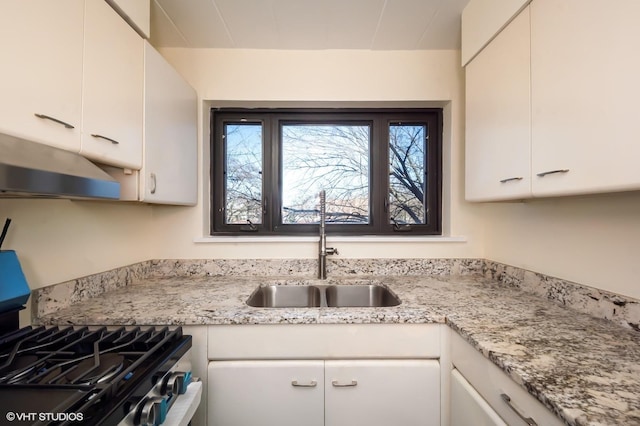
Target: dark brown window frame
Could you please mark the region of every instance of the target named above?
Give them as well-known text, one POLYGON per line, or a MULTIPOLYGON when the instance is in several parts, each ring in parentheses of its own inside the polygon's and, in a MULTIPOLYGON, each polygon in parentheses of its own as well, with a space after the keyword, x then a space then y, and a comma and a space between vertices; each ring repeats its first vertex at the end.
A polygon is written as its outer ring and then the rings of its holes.
POLYGON ((307 122, 336 124, 340 122, 371 123, 372 135, 370 143, 370 224, 327 224, 327 235, 442 235, 442 144, 443 116, 442 109, 433 108, 381 109, 268 109, 212 108, 211 113, 211 235, 317 235, 318 224, 281 224, 280 123, 307 122), (232 225, 224 223, 225 189, 225 155, 222 134, 225 123, 247 122, 263 122, 263 220, 261 224, 232 225), (429 131, 426 150, 425 207, 427 214, 427 223, 405 227, 394 226, 390 221, 386 206, 389 198, 388 135, 389 125, 398 123, 427 124, 429 131))

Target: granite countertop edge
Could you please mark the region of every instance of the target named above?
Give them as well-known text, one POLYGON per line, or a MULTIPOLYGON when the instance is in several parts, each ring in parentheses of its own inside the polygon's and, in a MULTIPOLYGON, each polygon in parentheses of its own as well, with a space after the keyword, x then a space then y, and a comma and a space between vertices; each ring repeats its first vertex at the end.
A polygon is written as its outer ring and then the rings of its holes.
POLYGON ((39 318, 34 322, 44 325, 171 325, 314 324, 446 324, 569 425, 599 425, 640 424, 640 338, 637 333, 610 322, 573 311, 536 296, 480 276, 453 276, 438 276, 334 277, 323 285, 335 282, 350 284, 381 283, 394 292, 402 302, 400 306, 380 308, 252 308, 245 303, 257 286, 270 284, 291 285, 309 284, 315 280, 289 277, 169 277, 145 279, 39 318))

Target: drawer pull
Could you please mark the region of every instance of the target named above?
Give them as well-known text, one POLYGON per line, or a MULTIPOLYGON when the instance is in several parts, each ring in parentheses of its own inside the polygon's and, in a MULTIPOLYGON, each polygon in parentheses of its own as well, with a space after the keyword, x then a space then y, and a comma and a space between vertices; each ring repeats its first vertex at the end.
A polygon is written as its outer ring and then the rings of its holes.
POLYGON ((113 144, 119 144, 119 142, 115 140, 105 136, 98 134, 91 134, 92 137, 96 138, 100 138, 108 141, 112 143, 113 144))
POLYGON ((64 126, 65 128, 70 129, 74 129, 74 126, 61 120, 52 117, 47 115, 35 113, 34 115, 39 118, 53 121, 64 126))
POLYGON ((523 177, 510 177, 512 178, 508 178, 500 180, 500 183, 506 183, 512 181, 519 181, 523 179, 523 177))
POLYGON ((537 174, 538 177, 544 177, 544 176, 552 174, 565 173, 569 172, 569 169, 556 169, 558 170, 554 170, 538 173, 537 174))
POLYGON ((292 386, 297 387, 316 387, 317 385, 317 381, 312 379, 310 383, 300 383, 296 380, 293 380, 291 383, 292 386))
POLYGON ((523 413, 512 404, 511 399, 507 394, 503 393, 500 395, 503 401, 508 405, 510 409, 514 411, 527 425, 532 426, 537 426, 537 424, 534 420, 534 419, 530 417, 526 417, 523 413))
POLYGON ((332 386, 337 387, 353 387, 357 386, 357 381, 355 380, 353 380, 349 383, 344 383, 342 384, 337 381, 339 380, 332 380, 332 386))

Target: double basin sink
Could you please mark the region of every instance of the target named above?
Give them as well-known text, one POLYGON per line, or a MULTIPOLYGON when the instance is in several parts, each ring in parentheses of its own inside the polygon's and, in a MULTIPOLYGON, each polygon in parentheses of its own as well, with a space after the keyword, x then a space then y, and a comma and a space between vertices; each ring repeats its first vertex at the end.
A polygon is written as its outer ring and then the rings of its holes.
POLYGON ((291 308, 300 307, 304 308, 319 307, 387 307, 396 306, 401 303, 397 296, 384 286, 377 284, 334 284, 330 285, 308 284, 291 285, 283 284, 269 284, 258 287, 246 302, 249 306, 267 308, 291 308))

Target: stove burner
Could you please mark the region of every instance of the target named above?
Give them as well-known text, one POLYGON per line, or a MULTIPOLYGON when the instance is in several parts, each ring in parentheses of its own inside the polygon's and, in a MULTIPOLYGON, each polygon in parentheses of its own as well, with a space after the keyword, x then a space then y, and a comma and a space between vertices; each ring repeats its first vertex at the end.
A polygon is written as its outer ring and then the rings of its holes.
POLYGON ((44 371, 39 377, 36 383, 42 384, 53 383, 62 375, 62 368, 58 366, 44 371))
POLYGON ((65 375, 69 382, 75 384, 79 382, 83 384, 90 384, 107 382, 122 370, 124 363, 124 356, 114 353, 100 354, 97 358, 93 357, 89 358, 83 360, 74 367, 70 368, 65 375))
POLYGON ((21 356, 17 356, 11 361, 7 363, 5 368, 1 368, 0 371, 2 374, 7 373, 4 377, 0 377, 0 381, 1 380, 9 378, 11 382, 17 382, 22 378, 30 374, 35 368, 34 364, 38 361, 38 357, 33 355, 25 355, 21 356))

